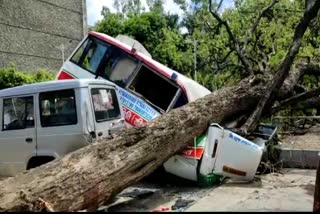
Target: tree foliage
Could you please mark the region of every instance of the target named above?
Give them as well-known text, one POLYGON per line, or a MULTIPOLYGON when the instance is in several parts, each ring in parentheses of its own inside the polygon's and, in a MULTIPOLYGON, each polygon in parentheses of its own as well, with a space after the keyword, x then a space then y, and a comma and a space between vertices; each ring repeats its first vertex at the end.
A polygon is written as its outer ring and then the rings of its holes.
MULTIPOLYGON (((194 51, 196 51, 197 63, 197 80, 211 90, 219 88, 226 84, 233 84, 242 78, 246 68, 239 59, 226 29, 210 14, 208 0, 174 0, 184 12, 183 17, 165 12, 162 0, 148 0, 145 9, 139 0, 116 1, 116 13, 105 13, 104 19, 98 22, 95 26, 94 30, 114 36, 121 34, 126 34, 136 39, 144 45, 154 58, 167 66, 193 78, 194 63, 194 51), (193 45, 196 39, 197 43, 196 49, 193 45)), ((262 14, 257 26, 250 36, 250 31, 261 12, 271 4, 274 0, 235 0, 232 7, 227 7, 223 4, 219 5, 220 1, 211 0, 215 9, 229 26, 232 33, 238 43, 240 49, 248 60, 253 72, 261 71, 273 73, 275 69, 284 57, 289 46, 294 30, 299 19, 304 14, 305 0, 279 0, 262 14)), ((296 63, 304 59, 319 61, 319 46, 320 38, 319 34, 320 22, 318 17, 306 32, 296 63)))
POLYGON ((38 70, 40 71, 34 73, 23 71, 18 71, 16 67, 14 65, 10 65, 12 66, 0 68, 0 90, 3 89, 22 85, 26 84, 30 84, 40 82, 46 81, 53 80, 55 75, 53 72, 51 72, 44 70, 38 70))

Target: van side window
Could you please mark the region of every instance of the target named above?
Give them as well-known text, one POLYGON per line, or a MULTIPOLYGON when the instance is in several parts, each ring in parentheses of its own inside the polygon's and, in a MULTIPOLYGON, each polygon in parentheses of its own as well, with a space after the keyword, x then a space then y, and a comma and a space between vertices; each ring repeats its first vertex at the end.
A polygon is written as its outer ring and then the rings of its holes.
POLYGON ((77 124, 77 117, 75 99, 75 94, 73 89, 69 89, 67 90, 63 90, 40 93, 39 101, 40 105, 40 118, 42 127, 47 127, 67 125, 72 125, 77 124))
POLYGON ((34 126, 34 115, 33 96, 28 96, 30 97, 26 97, 12 98, 4 99, 3 104, 3 130, 13 130, 29 128, 33 128, 34 126))
POLYGON ((121 116, 120 109, 117 98, 116 93, 114 89, 96 88, 92 88, 91 91, 92 99, 94 108, 95 116, 97 122, 100 122, 116 118, 120 118, 121 116))

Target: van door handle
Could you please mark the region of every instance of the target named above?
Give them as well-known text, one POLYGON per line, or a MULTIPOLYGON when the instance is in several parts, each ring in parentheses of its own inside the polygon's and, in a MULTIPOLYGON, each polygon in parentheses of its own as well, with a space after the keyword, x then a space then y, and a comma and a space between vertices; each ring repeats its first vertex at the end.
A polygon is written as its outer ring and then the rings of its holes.
POLYGON ((33 139, 31 138, 27 138, 24 140, 28 143, 32 143, 33 139))
POLYGON ((102 132, 98 132, 98 135, 99 137, 103 135, 103 133, 102 132))

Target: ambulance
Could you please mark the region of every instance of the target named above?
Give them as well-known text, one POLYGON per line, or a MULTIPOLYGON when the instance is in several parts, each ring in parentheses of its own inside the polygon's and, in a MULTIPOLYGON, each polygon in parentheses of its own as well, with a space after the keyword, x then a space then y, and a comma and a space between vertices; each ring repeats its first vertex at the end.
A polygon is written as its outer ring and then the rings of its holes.
MULTIPOLYGON (((114 38, 105 34, 92 31, 88 33, 65 62, 59 71, 56 77, 57 80, 90 78, 99 79, 105 79, 116 84, 122 107, 125 114, 125 121, 128 126, 140 126, 173 109, 178 108, 209 94, 211 91, 184 75, 167 67, 153 59, 149 52, 139 42, 124 35, 120 35, 114 38)), ((199 176, 206 177, 213 172, 206 170, 206 175, 201 175, 199 165, 203 156, 208 134, 207 133, 201 136, 195 136, 194 145, 183 150, 182 153, 176 155, 169 159, 164 165, 165 171, 190 180, 199 181, 199 176)))

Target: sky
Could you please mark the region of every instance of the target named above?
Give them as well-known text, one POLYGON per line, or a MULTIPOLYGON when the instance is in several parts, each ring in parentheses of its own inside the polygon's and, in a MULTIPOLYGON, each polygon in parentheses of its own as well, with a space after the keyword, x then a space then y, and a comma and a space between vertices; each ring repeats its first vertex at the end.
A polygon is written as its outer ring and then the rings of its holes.
MULTIPOLYGON (((115 10, 113 7, 113 0, 87 0, 87 10, 88 24, 89 26, 93 26, 97 21, 102 19, 101 12, 103 6, 108 6, 106 7, 110 8, 111 12, 115 12, 115 10)), ((164 0, 164 10, 172 14, 177 14, 181 17, 183 14, 183 12, 178 5, 174 3, 174 0, 164 0)), ((224 1, 224 7, 227 7, 233 4, 233 0, 228 0, 224 1)), ((141 0, 142 3, 147 9, 146 4, 146 0, 141 0)))
MULTIPOLYGON (((111 12, 115 12, 115 10, 113 7, 113 0, 87 0, 87 9, 88 25, 93 26, 97 21, 102 19, 101 12, 103 6, 108 6, 106 7, 110 8, 111 12)), ((164 0, 164 8, 166 12, 169 12, 173 14, 178 14, 180 17, 183 13, 183 12, 178 5, 174 3, 174 0, 164 0)), ((146 2, 146 0, 141 0, 141 1, 143 5, 147 5, 146 2)))

